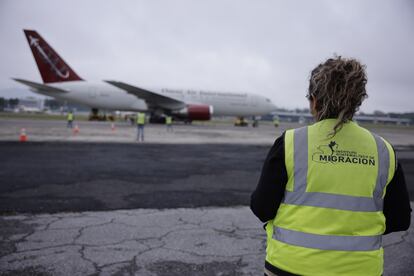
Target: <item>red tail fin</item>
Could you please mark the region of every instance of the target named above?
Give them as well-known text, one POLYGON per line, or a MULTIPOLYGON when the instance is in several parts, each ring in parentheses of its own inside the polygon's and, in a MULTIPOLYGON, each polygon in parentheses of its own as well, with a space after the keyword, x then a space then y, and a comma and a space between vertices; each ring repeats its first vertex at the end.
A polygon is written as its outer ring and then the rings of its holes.
POLYGON ((53 49, 36 31, 30 30, 24 30, 25 34, 39 70, 44 83, 48 83, 69 81, 82 80, 53 49))

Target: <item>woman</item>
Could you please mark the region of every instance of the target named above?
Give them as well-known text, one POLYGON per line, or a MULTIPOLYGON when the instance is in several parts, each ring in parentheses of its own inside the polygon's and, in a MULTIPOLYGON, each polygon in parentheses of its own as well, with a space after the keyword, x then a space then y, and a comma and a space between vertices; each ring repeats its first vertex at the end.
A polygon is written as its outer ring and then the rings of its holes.
POLYGON ((381 275, 383 270, 383 250, 381 246, 381 238, 383 234, 405 230, 409 227, 411 210, 402 168, 395 158, 395 154, 391 145, 381 137, 357 125, 352 119, 362 102, 367 96, 365 67, 356 60, 337 57, 326 60, 311 72, 308 97, 312 114, 317 122, 313 125, 287 131, 277 139, 266 158, 258 185, 251 197, 251 210, 265 225, 267 240, 265 275, 381 275))

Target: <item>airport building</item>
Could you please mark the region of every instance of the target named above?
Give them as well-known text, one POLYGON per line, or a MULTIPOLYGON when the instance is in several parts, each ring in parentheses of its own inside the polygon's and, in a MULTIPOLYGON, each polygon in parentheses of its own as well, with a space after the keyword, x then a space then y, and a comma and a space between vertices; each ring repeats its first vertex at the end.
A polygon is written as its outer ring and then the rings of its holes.
MULTIPOLYGON (((263 120, 272 120, 276 115, 280 121, 285 122, 298 122, 302 124, 314 122, 313 116, 309 113, 304 113, 284 111, 277 111, 262 117, 263 120)), ((405 118, 393 118, 389 116, 364 115, 363 115, 356 115, 353 119, 357 122, 363 123, 386 124, 404 125, 408 126, 413 123, 411 119, 405 118)))
POLYGON ((18 112, 40 112, 44 110, 44 99, 32 97, 25 97, 27 98, 23 98, 19 99, 19 103, 16 109, 17 109, 18 112))

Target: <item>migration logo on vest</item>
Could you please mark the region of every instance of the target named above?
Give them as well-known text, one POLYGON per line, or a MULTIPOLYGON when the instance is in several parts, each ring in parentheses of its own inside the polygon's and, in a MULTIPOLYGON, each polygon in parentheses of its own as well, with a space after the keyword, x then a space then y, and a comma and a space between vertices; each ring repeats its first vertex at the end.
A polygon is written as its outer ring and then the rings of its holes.
POLYGON ((375 166, 375 160, 374 156, 363 154, 361 154, 354 150, 346 150, 340 149, 339 145, 334 141, 330 141, 329 145, 321 145, 317 146, 317 151, 312 154, 312 160, 319 163, 329 163, 333 164, 340 163, 347 163, 364 165, 371 166, 375 166))

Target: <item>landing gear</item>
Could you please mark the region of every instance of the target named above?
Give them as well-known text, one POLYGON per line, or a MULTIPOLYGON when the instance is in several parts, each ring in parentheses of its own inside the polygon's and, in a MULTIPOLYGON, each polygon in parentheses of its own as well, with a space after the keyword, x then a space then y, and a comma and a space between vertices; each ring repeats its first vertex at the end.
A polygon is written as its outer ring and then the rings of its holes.
POLYGON ((91 112, 89 115, 89 121, 96 121, 94 120, 98 121, 99 119, 99 114, 98 116, 99 110, 97 108, 93 108, 92 107, 91 112))
POLYGON ((96 108, 92 108, 88 119, 90 120, 88 121, 108 121, 106 120, 114 121, 115 119, 113 115, 111 114, 110 113, 107 117, 106 113, 102 114, 99 114, 99 110, 96 108))
POLYGON ((149 123, 156 124, 165 124, 165 118, 164 116, 160 116, 153 114, 151 114, 149 121, 149 123))

